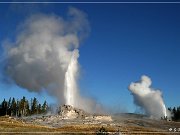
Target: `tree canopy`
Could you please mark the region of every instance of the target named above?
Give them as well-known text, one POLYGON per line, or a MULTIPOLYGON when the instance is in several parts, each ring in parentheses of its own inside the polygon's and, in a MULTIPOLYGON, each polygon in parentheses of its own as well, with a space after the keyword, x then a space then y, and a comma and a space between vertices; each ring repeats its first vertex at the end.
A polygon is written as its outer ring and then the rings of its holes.
POLYGON ((48 105, 46 101, 41 105, 37 99, 37 98, 34 97, 33 99, 31 98, 30 102, 27 100, 25 96, 23 96, 22 99, 18 100, 17 98, 17 100, 13 97, 12 99, 11 96, 7 102, 5 99, 4 99, 0 105, 0 116, 6 115, 19 117, 22 116, 27 116, 37 114, 45 114, 48 110, 49 109, 48 105))

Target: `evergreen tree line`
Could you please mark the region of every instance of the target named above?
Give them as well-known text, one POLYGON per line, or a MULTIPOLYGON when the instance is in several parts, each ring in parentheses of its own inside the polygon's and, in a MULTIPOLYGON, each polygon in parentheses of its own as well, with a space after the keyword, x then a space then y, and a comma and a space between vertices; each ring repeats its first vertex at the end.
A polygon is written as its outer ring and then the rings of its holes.
POLYGON ((171 107, 167 109, 170 111, 172 116, 172 120, 175 121, 180 121, 180 105, 179 107, 175 107, 172 109, 171 107))
POLYGON ((41 105, 35 97, 32 99, 31 99, 30 103, 23 95, 23 98, 19 100, 15 100, 14 96, 12 99, 11 96, 7 102, 5 99, 4 99, 0 105, 0 116, 2 116, 6 115, 19 117, 24 116, 28 116, 36 114, 45 114, 48 110, 49 109, 48 105, 46 101, 41 105))

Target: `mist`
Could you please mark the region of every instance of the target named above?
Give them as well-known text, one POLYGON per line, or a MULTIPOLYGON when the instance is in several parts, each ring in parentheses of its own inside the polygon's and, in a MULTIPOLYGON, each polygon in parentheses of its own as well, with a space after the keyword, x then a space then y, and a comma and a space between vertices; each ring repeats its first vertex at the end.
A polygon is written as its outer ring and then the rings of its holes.
POLYGON ((18 31, 14 41, 4 42, 3 46, 5 46, 5 72, 8 77, 12 82, 25 89, 29 91, 40 92, 45 89, 48 93, 48 94, 52 95, 58 99, 60 104, 69 104, 74 106, 79 107, 88 111, 92 111, 96 105, 95 101, 89 98, 81 97, 80 92, 79 94, 78 80, 80 72, 79 67, 78 58, 80 55, 78 49, 80 45, 87 37, 90 31, 90 28, 87 16, 84 12, 72 7, 70 7, 67 14, 64 18, 54 14, 35 14, 30 16, 17 27, 18 31))
POLYGON ((151 80, 148 76, 142 75, 140 81, 136 82, 132 82, 129 86, 129 90, 132 94, 134 101, 134 103, 142 109, 145 113, 147 115, 153 118, 159 118, 157 119, 163 118, 169 115, 164 102, 163 100, 162 93, 161 91, 157 89, 151 88, 152 81, 151 80))

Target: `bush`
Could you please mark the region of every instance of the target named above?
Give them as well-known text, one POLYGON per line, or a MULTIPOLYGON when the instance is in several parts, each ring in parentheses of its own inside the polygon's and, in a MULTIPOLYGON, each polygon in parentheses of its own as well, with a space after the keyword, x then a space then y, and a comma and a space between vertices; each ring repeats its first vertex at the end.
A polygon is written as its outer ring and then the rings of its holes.
POLYGON ((97 135, 108 135, 108 134, 107 130, 103 127, 102 126, 99 130, 98 132, 97 130, 97 135))

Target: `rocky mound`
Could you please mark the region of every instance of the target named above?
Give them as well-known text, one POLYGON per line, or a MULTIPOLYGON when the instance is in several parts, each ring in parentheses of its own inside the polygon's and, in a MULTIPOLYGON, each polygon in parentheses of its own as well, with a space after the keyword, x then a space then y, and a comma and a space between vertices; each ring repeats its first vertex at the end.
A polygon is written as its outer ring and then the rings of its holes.
POLYGON ((111 116, 107 115, 100 115, 94 114, 90 114, 81 109, 73 107, 74 106, 68 105, 63 105, 59 107, 59 109, 58 114, 64 119, 76 119, 76 118, 89 120, 100 121, 112 121, 112 120, 111 116))
POLYGON ((83 110, 81 109, 76 108, 70 105, 63 105, 59 107, 59 109, 58 114, 64 118, 65 119, 70 119, 79 118, 83 118, 83 120, 86 116, 87 117, 91 115, 89 114, 83 110))

